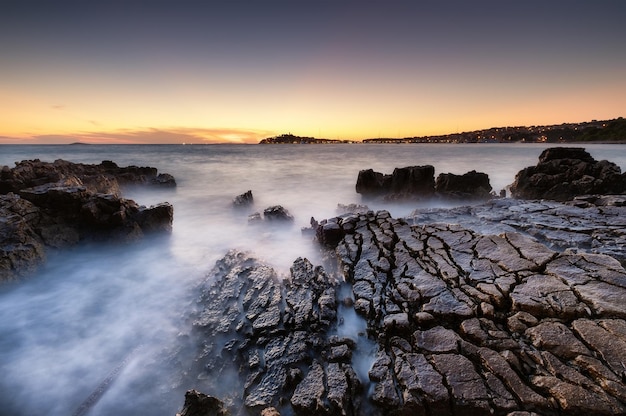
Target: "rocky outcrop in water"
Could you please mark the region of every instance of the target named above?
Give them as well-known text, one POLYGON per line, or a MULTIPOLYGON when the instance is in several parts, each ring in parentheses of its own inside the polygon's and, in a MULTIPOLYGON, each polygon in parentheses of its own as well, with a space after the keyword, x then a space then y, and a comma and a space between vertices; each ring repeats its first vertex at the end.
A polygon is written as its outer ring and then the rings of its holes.
POLYGON ((260 212, 256 212, 248 216, 248 224, 254 224, 267 223, 290 224, 294 222, 294 218, 287 209, 279 205, 275 205, 267 208, 263 211, 263 216, 260 212))
POLYGON ((103 240, 134 241, 148 232, 171 231, 173 208, 168 202, 145 208, 120 196, 120 188, 132 184, 166 186, 176 186, 173 177, 167 174, 157 174, 156 168, 136 167, 119 168, 115 163, 106 161, 98 165, 77 164, 61 160, 50 163, 34 160, 18 162, 14 168, 3 167, 0 176, 0 280, 13 279, 31 271, 46 258, 44 247, 67 247, 85 240, 103 240))
POLYGON ((591 194, 620 194, 626 192, 626 173, 622 175, 620 167, 613 163, 605 160, 597 162, 584 148, 574 148, 558 147, 544 150, 539 157, 539 161, 536 166, 523 169, 517 174, 514 182, 511 186, 511 193, 514 198, 525 199, 548 199, 560 201, 567 201, 577 196, 591 194))
POLYGON ((545 415, 617 415, 626 413, 626 271, 616 259, 602 254, 555 251, 528 236, 512 231, 496 234, 482 234, 460 225, 425 223, 392 218, 386 211, 370 212, 326 220, 344 232, 330 253, 329 270, 338 270, 336 277, 300 258, 294 263, 290 277, 283 281, 273 269, 244 254, 232 252, 216 265, 203 290, 194 321, 191 343, 197 350, 196 366, 186 372, 206 393, 229 396, 235 408, 261 409, 272 406, 284 414, 347 414, 501 415, 534 413, 545 415), (363 357, 362 339, 334 336, 334 330, 351 308, 366 320, 368 338, 377 345, 366 380, 355 375, 355 359, 363 357), (222 390, 211 381, 227 377, 239 383, 222 390), (339 295, 344 284, 350 288, 351 300, 343 302, 339 295))
POLYGON ((253 205, 254 204, 254 200, 253 195, 251 190, 246 191, 246 192, 235 197, 233 201, 233 206, 236 208, 246 208, 253 205))
POLYGON ((436 197, 446 199, 484 200, 490 198, 492 188, 487 174, 474 171, 461 175, 457 175, 449 173, 438 175, 436 182, 434 174, 435 170, 431 165, 396 168, 390 176, 368 169, 359 172, 356 185, 356 192, 362 195, 365 199, 381 198, 388 200, 429 199, 436 197))

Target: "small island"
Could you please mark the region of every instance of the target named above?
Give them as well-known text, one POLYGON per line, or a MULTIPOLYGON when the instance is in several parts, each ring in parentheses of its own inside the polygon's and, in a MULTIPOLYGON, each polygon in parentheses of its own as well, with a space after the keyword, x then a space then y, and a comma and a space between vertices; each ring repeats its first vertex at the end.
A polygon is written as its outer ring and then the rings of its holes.
POLYGON ((259 142, 259 144, 330 144, 347 143, 351 141, 342 140, 324 139, 320 138, 297 136, 289 133, 264 139, 259 142))

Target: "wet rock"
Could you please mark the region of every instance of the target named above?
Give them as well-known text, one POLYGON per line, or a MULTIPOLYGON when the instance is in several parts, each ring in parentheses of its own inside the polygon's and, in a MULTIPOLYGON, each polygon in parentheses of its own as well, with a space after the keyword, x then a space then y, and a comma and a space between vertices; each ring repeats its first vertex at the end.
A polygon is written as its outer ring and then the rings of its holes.
MULTIPOLYGON (((626 264, 626 207, 622 205, 607 206, 597 205, 602 203, 604 197, 596 196, 587 198, 590 202, 581 207, 574 201, 559 202, 551 201, 528 201, 508 199, 495 199, 480 205, 448 209, 420 209, 413 212, 407 219, 414 224, 427 224, 437 222, 458 224, 482 234, 498 234, 509 233, 530 236, 542 245, 556 251, 567 251, 575 253, 596 253, 607 254, 626 264)), ((528 254, 525 258, 534 259, 534 254, 528 254)), ((626 197, 614 196, 615 201, 626 197)))
POLYGON ((182 411, 176 415, 179 416, 229 416, 231 414, 226 408, 223 402, 214 397, 206 395, 195 390, 188 390, 185 395, 185 402, 182 411))
POLYGON ((373 386, 371 400, 385 413, 408 411, 424 414, 437 408, 437 414, 508 414, 516 411, 551 415, 559 409, 564 414, 593 413, 595 404, 607 414, 619 414, 625 410, 623 378, 618 365, 626 348, 621 342, 626 326, 617 303, 626 280, 626 274, 620 263, 605 255, 559 253, 528 237, 510 230, 502 235, 483 235, 455 225, 429 223, 412 225, 372 212, 360 215, 352 234, 345 236, 335 250, 345 277, 352 285, 356 309, 368 322, 368 333, 374 334, 378 345, 377 357, 369 373, 373 386), (419 374, 431 374, 432 391, 427 395, 419 374), (579 371, 580 362, 596 375, 590 378, 579 371), (589 401, 586 405, 580 395, 583 388, 589 392, 589 401), (611 365, 606 366, 594 360, 597 355, 611 365), (383 257, 389 264, 381 268, 383 257))
POLYGON ((356 185, 356 192, 362 195, 366 198, 383 197, 390 199, 394 199, 412 197, 430 197, 435 193, 434 167, 430 165, 423 166, 414 166, 394 169, 394 172, 390 175, 384 175, 371 169, 363 170, 359 172, 356 185))
POLYGON ((435 191, 440 195, 450 199, 471 200, 485 200, 490 198, 492 189, 490 184, 488 175, 484 173, 473 170, 462 175, 458 175, 450 173, 441 174, 437 177, 435 185, 435 191))
POLYGON ((582 148, 568 148, 561 147, 545 149, 539 157, 537 166, 525 168, 517 174, 514 182, 511 186, 511 193, 514 198, 527 199, 550 199, 560 201, 566 201, 580 195, 597 194, 619 194, 626 191, 626 176, 622 174, 620 168, 616 164, 606 161, 597 161, 587 152, 582 148))
POLYGON ((275 205, 277 206, 272 206, 265 209, 263 213, 264 215, 264 219, 271 222, 275 221, 282 222, 293 222, 294 218, 285 208, 279 205, 275 205))
POLYGON ((131 185, 144 185, 175 186, 174 178, 167 174, 157 174, 156 168, 144 167, 119 167, 113 162, 105 161, 98 165, 90 165, 58 160, 52 163, 31 160, 20 162, 13 168, 4 167, 0 174, 0 213, 2 235, 8 235, 0 240, 0 280, 23 275, 35 269, 43 260, 45 247, 63 248, 88 240, 111 240, 128 242, 141 238, 145 233, 171 231, 173 216, 173 208, 168 202, 151 207, 140 206, 133 201, 121 197, 121 187, 131 185))
POLYGON ((242 194, 235 197, 232 203, 234 207, 239 208, 243 208, 251 206, 254 204, 254 200, 253 195, 251 190, 248 190, 248 191, 242 194))
MULTIPOLYGON (((438 175, 436 182, 434 174, 435 170, 432 165, 395 168, 390 176, 369 169, 360 171, 357 178, 356 191, 365 198, 382 198, 388 200, 394 200, 417 199, 438 197, 446 199, 452 199, 483 200, 491 198, 491 192, 492 188, 487 174, 473 171, 460 175, 448 173, 438 175)), ((353 213, 362 213, 368 210, 360 210, 353 213)))
MULTIPOLYGON (((600 414, 620 415, 626 413, 626 355, 626 329, 624 297, 626 272, 619 261, 602 254, 559 252, 511 228, 499 234, 483 234, 455 224, 394 219, 389 213, 369 211, 319 222, 351 227, 331 249, 336 277, 302 259, 295 261, 288 278, 281 279, 272 268, 244 254, 232 252, 217 264, 210 280, 216 283, 202 289, 203 296, 194 326, 199 341, 197 361, 200 368, 186 370, 193 380, 220 379, 228 366, 240 381, 243 405, 255 411, 271 406, 286 414, 467 414, 486 415, 530 414, 563 415, 600 414), (375 346, 367 380, 358 380, 352 364, 361 358, 358 342, 331 334, 341 317, 341 310, 352 307, 367 323, 366 333, 375 346), (339 282, 350 287, 355 301, 337 307, 339 282)), ((501 202, 506 212, 540 216, 547 210, 570 212, 571 206, 541 203, 509 204, 501 202)), ((500 222, 503 213, 485 211, 481 214, 500 222)), ((220 391, 208 383, 201 388, 219 397, 220 391)))
POLYGON ((337 322, 337 281, 326 274, 323 268, 314 266, 305 259, 297 259, 291 267, 289 276, 282 278, 269 266, 244 253, 233 251, 219 261, 205 283, 198 289, 202 292, 197 310, 193 315, 193 330, 190 337, 198 342, 196 360, 185 371, 192 380, 205 380, 201 388, 220 396, 235 388, 220 384, 219 380, 232 372, 239 381, 234 384, 243 392, 240 403, 250 409, 259 409, 274 406, 278 411, 353 414, 358 411, 359 382, 350 364, 354 342, 348 338, 334 336, 329 332, 337 322), (233 339, 233 342, 215 342, 216 339, 233 339))

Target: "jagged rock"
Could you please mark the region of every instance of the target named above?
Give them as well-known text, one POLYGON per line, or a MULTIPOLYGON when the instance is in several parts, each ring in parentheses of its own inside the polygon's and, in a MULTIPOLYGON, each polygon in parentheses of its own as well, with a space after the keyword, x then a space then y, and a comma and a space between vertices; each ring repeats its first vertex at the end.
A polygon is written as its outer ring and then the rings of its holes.
POLYGON ((521 234, 508 232, 499 236, 479 234, 459 226, 442 224, 416 225, 372 212, 358 215, 352 234, 346 234, 335 250, 345 277, 352 284, 356 310, 368 321, 368 333, 374 334, 380 350, 369 374, 373 384, 372 399, 385 413, 411 411, 419 414, 437 408, 437 414, 504 414, 519 411, 553 414, 559 407, 563 415, 593 413, 596 407, 604 414, 619 414, 626 411, 624 377, 618 363, 625 360, 626 323, 622 318, 626 305, 617 306, 626 285, 626 272, 618 262, 608 256, 556 252, 521 234), (430 395, 419 382, 419 374, 432 374, 430 395), (393 321, 402 323, 402 331, 390 330, 393 321), (581 374, 579 367, 591 368, 592 377, 581 374), (606 366, 594 359, 596 355, 611 365, 606 366))
POLYGON ((451 173, 441 174, 437 177, 435 185, 435 190, 438 194, 447 198, 455 198, 463 200, 485 200, 490 198, 492 189, 490 184, 488 175, 484 173, 473 170, 462 175, 456 175, 451 173))
POLYGON ((44 242, 41 236, 36 233, 34 227, 38 224, 40 216, 40 210, 32 204, 12 193, 7 195, 0 195, 0 281, 15 279, 33 271, 45 260, 44 242))
POLYGON ((156 183, 172 187, 176 184, 171 175, 164 174, 157 175, 157 169, 133 167, 122 168, 107 160, 98 165, 77 164, 61 160, 50 163, 33 160, 18 162, 13 170, 5 166, 0 173, 0 217, 3 237, 0 246, 0 280, 13 278, 33 270, 44 260, 44 247, 60 248, 74 245, 84 240, 99 240, 114 239, 120 241, 133 241, 142 237, 144 233, 170 231, 173 218, 173 207, 165 202, 152 207, 140 206, 133 201, 120 197, 120 185, 156 183))
POLYGON ((220 260, 200 290, 202 294, 193 317, 193 337, 200 343, 197 356, 197 364, 186 370, 193 379, 199 377, 207 381, 202 390, 223 394, 224 387, 232 391, 233 386, 222 386, 209 380, 219 380, 230 363, 237 363, 240 381, 239 387, 243 393, 242 403, 251 410, 273 406, 278 410, 346 414, 355 414, 358 404, 359 382, 349 362, 356 344, 349 339, 330 335, 330 330, 337 321, 337 281, 327 275, 321 267, 314 267, 308 260, 300 258, 293 263, 289 277, 280 278, 273 269, 245 253, 232 251, 220 260), (215 343, 215 339, 233 338, 233 342, 215 343))
POLYGON ((241 208, 248 207, 254 204, 254 200, 253 195, 251 190, 248 190, 248 191, 242 194, 235 197, 233 201, 233 206, 237 208, 241 208))
MULTIPOLYGON (((322 221, 318 224, 336 224, 343 232, 338 242, 326 246, 338 264, 332 265, 351 288, 354 301, 338 306, 339 281, 301 258, 294 262, 289 278, 282 280, 273 269, 242 253, 230 253, 218 263, 209 280, 215 283, 202 288, 203 296, 193 323, 198 341, 196 367, 185 369, 191 379, 219 380, 228 368, 234 369, 241 387, 228 387, 242 392, 241 402, 252 411, 273 406, 284 414, 332 414, 355 415, 370 411, 362 403, 373 404, 372 414, 567 415, 597 414, 618 415, 626 413, 626 304, 626 271, 618 261, 606 255, 556 251, 510 228, 497 235, 485 235, 459 225, 440 223, 414 224, 412 220, 394 219, 387 211, 367 212, 322 221), (376 346, 374 361, 368 373, 370 385, 363 390, 352 364, 360 352, 358 342, 331 334, 341 318, 342 309, 352 307, 366 321, 367 333, 376 346)), ((522 210, 537 215, 546 209, 543 203, 526 203, 522 210)), ((220 390, 206 381, 199 387, 219 397, 220 390)), ((569 211, 573 207, 554 203, 549 209, 569 211)), ((503 213, 484 211, 495 222, 503 213)), ((506 210, 520 206, 505 204, 506 210)))
POLYGON ((582 148, 569 148, 560 147, 545 149, 539 157, 539 161, 536 166, 523 169, 517 174, 514 182, 511 186, 511 193, 514 198, 527 199, 550 199, 560 201, 566 201, 580 195, 597 194, 619 194, 626 191, 626 176, 616 164, 606 161, 597 161, 582 148))
MULTIPOLYGON (((432 165, 396 168, 390 176, 369 169, 360 171, 357 178, 356 191, 365 198, 374 198, 381 197, 387 200, 397 200, 421 198, 431 198, 435 196, 446 199, 455 199, 482 200, 491 198, 491 188, 488 175, 474 170, 458 176, 450 173, 438 175, 436 182, 434 175, 435 170, 432 165)), ((361 213, 367 210, 358 210, 353 213, 361 213)))
POLYGON ((385 196, 391 199, 404 198, 414 196, 424 196, 428 197, 433 195, 435 190, 434 167, 430 165, 423 166, 415 166, 400 168, 395 168, 391 175, 384 175, 371 169, 361 170, 358 175, 356 186, 356 192, 368 198, 385 196))
POLYGON ((182 411, 176 415, 179 416, 230 416, 231 413, 227 410, 223 402, 214 397, 206 395, 195 390, 188 390, 185 395, 185 402, 182 411))
POLYGON ((263 212, 264 220, 271 222, 293 222, 294 220, 293 216, 283 207, 279 205, 275 205, 277 206, 273 206, 266 208, 263 212))

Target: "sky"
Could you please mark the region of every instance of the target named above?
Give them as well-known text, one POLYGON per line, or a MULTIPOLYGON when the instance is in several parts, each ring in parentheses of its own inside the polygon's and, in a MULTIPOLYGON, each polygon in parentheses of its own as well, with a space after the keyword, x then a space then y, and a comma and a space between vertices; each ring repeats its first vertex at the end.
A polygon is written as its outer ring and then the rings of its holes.
POLYGON ((506 126, 541 125, 612 119, 626 114, 626 1, 545 1, 369 1, 325 0, 257 1, 87 1, 0 1, 0 143, 257 143, 260 139, 284 133, 334 139, 427 136, 506 126))

